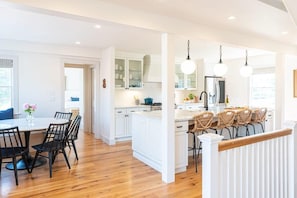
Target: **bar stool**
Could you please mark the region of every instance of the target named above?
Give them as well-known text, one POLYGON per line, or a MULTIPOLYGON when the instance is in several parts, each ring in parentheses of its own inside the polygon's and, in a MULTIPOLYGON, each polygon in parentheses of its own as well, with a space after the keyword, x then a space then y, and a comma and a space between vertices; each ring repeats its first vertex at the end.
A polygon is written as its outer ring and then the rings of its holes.
POLYGON ((217 135, 218 131, 219 129, 220 131, 220 135, 222 135, 224 129, 228 130, 230 139, 234 138, 234 122, 236 114, 235 111, 225 110, 227 111, 219 112, 217 115, 217 121, 212 124, 211 129, 215 130, 217 135), (232 135, 230 129, 232 126, 233 130, 232 135))
POLYGON ((197 115, 194 116, 194 124, 190 126, 189 127, 189 131, 187 132, 193 134, 193 147, 190 149, 194 151, 193 152, 195 163, 196 171, 197 173, 197 161, 196 152, 198 148, 198 159, 199 157, 199 152, 201 149, 201 142, 199 142, 199 147, 197 148, 196 142, 197 136, 208 132, 206 130, 210 128, 213 121, 214 114, 212 112, 204 111, 206 112, 202 112, 197 115))
POLYGON ((265 108, 261 108, 255 109, 251 119, 250 125, 253 127, 254 133, 254 134, 256 133, 255 129, 255 125, 259 124, 261 127, 263 134, 265 131, 265 121, 267 112, 267 108, 263 107, 265 108))
POLYGON ((252 110, 250 109, 244 109, 242 110, 238 110, 240 111, 236 112, 236 116, 235 119, 234 126, 236 129, 236 137, 238 137, 238 132, 240 127, 245 127, 246 129, 246 136, 248 136, 250 135, 248 127, 249 123, 250 125, 252 114, 252 110))

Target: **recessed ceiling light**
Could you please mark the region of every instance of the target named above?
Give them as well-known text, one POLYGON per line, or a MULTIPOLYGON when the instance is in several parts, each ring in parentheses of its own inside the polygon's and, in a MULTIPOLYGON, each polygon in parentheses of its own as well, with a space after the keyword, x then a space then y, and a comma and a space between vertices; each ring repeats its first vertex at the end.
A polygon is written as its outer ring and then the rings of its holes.
POLYGON ((282 35, 287 35, 289 33, 286 31, 281 32, 282 35))
POLYGON ((78 41, 75 42, 76 45, 80 45, 81 43, 78 41))
POLYGON ((100 29, 101 27, 102 26, 97 24, 93 26, 95 27, 94 28, 100 29))
POLYGON ((235 20, 237 18, 234 16, 230 16, 229 15, 228 20, 235 20))

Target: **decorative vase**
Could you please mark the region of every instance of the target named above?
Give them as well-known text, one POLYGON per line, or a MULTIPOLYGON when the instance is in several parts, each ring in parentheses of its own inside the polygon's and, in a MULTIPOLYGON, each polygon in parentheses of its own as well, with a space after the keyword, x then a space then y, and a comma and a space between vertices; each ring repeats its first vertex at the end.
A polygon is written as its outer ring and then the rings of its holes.
POLYGON ((29 123, 33 123, 34 118, 32 113, 28 113, 28 115, 26 117, 27 122, 29 123))

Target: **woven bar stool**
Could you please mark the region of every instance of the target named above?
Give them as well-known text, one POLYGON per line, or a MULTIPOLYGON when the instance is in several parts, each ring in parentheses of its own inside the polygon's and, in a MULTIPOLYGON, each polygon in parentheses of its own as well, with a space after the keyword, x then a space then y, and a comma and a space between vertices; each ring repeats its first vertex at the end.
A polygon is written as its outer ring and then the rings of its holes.
POLYGON ((217 121, 212 124, 211 129, 215 130, 218 135, 218 130, 220 130, 220 135, 222 135, 224 129, 226 129, 228 131, 230 139, 234 138, 234 122, 236 114, 235 111, 225 110, 227 111, 219 112, 217 115, 217 121), (232 133, 231 133, 230 129, 231 127, 233 128, 232 133))
POLYGON ((267 108, 257 108, 259 109, 255 109, 251 119, 250 125, 253 127, 254 133, 254 134, 256 133, 255 129, 255 125, 260 125, 263 133, 265 132, 265 123, 267 111, 267 108))
POLYGON ((189 149, 193 150, 194 159, 195 163, 196 171, 197 173, 197 158, 199 158, 199 152, 201 149, 201 142, 199 142, 199 146, 197 149, 197 136, 208 132, 206 130, 210 128, 213 121, 214 114, 212 112, 204 111, 206 112, 202 112, 195 116, 194 117, 194 124, 190 126, 189 125, 189 129, 188 133, 193 134, 193 147, 189 149), (196 152, 198 149, 198 155, 196 158, 196 152))
POLYGON ((245 127, 246 129, 246 136, 248 136, 250 135, 248 127, 249 123, 250 125, 252 114, 252 110, 250 109, 245 109, 241 110, 237 112, 236 111, 236 116, 234 124, 234 126, 236 129, 236 133, 235 137, 238 137, 238 132, 240 127, 245 127))

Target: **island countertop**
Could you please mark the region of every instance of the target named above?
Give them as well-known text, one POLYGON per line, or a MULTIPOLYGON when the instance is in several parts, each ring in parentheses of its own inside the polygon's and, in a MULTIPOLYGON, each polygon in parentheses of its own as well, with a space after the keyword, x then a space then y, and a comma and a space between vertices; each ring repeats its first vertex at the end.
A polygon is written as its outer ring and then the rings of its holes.
MULTIPOLYGON (((175 121, 186 121, 193 120, 193 117, 198 114, 204 111, 205 110, 185 110, 175 109, 175 121)), ((160 110, 156 111, 144 112, 135 112, 135 114, 136 114, 149 117, 162 118, 162 111, 160 110)), ((216 108, 214 109, 210 109, 209 111, 214 113, 215 115, 219 112, 223 111, 223 109, 221 108, 216 108)))

